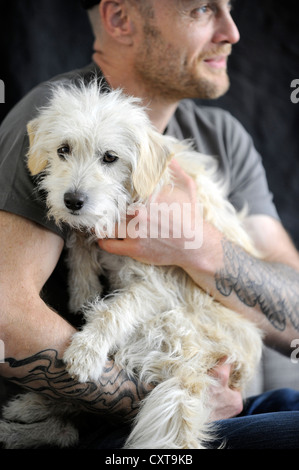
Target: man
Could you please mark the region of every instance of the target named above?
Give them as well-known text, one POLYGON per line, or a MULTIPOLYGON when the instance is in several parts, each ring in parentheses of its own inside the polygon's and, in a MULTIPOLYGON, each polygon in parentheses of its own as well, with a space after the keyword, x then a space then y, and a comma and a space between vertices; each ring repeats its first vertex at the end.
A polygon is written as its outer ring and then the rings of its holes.
MULTIPOLYGON (((225 305, 245 315, 261 326, 265 332, 266 343, 289 355, 290 341, 298 336, 299 321, 296 309, 299 280, 299 255, 279 221, 268 191, 260 161, 247 135, 238 123, 221 111, 199 109, 190 101, 179 103, 184 98, 215 98, 223 94, 229 87, 226 64, 232 45, 238 41, 239 34, 230 14, 230 3, 226 0, 204 2, 197 0, 106 0, 100 1, 83 1, 88 11, 95 35, 93 65, 78 72, 85 77, 96 68, 112 88, 122 87, 126 93, 140 97, 149 110, 150 119, 158 130, 180 138, 193 137, 199 150, 219 156, 220 169, 229 182, 228 197, 239 210, 247 200, 249 204, 248 228, 266 261, 255 260, 223 239, 220 233, 205 222, 203 226, 203 246, 198 250, 184 250, 184 239, 156 240, 144 239, 102 240, 98 243, 105 250, 133 257, 147 263, 180 265, 203 288, 225 305)), ((104 411, 110 415, 119 414, 126 418, 133 416, 140 400, 149 387, 129 379, 111 360, 98 384, 79 384, 71 380, 64 368, 61 358, 75 330, 74 326, 62 317, 66 310, 64 298, 57 295, 57 286, 63 275, 63 256, 64 235, 52 222, 45 219, 45 206, 32 198, 33 184, 25 168, 25 155, 28 143, 25 124, 36 114, 36 108, 44 104, 49 91, 46 85, 41 85, 22 100, 3 123, 0 135, 1 142, 0 283, 0 322, 1 340, 5 343, 6 363, 0 365, 0 374, 28 388, 60 398, 79 400, 92 414, 99 429, 88 440, 86 446, 109 447, 119 446, 128 430, 119 428, 120 442, 113 433, 109 443, 103 439, 108 430, 96 413, 104 411)), ((223 388, 212 390, 214 409, 211 419, 218 420, 219 428, 232 447, 247 446, 241 429, 245 418, 252 429, 251 446, 258 446, 263 436, 269 437, 268 428, 274 432, 270 414, 263 427, 257 427, 253 416, 226 420, 242 411, 240 392, 228 388, 229 365, 220 364, 214 372, 223 388)), ((192 181, 177 167, 176 172, 181 188, 173 194, 174 199, 194 202, 192 181)), ((290 447, 292 434, 286 432, 285 422, 282 416, 276 427, 277 442, 290 447)), ((298 430, 299 418, 294 414, 285 416, 293 425, 287 429, 298 430)), ((161 192, 160 199, 171 202, 169 193, 161 192)), ((260 410, 269 411, 260 399, 260 410)), ((71 79, 75 76, 71 72, 63 78, 71 79)), ((293 409, 299 409, 297 398, 293 409)), ((280 403, 285 398, 279 394, 280 403)))

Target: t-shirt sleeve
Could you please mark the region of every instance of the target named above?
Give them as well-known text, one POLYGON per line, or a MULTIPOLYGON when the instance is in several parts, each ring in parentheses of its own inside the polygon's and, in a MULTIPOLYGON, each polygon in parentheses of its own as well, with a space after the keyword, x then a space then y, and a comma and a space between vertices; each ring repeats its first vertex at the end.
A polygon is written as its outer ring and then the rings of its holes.
POLYGON ((38 192, 35 182, 28 171, 26 162, 29 145, 29 139, 27 133, 27 123, 36 115, 38 108, 46 102, 50 90, 45 86, 40 86, 31 92, 12 109, 3 122, 0 128, 0 210, 10 212, 24 217, 39 224, 65 238, 65 233, 55 223, 55 222, 47 217, 47 211, 45 202, 38 192))
POLYGON ((184 100, 180 104, 165 133, 181 139, 191 139, 199 152, 213 156, 218 162, 219 177, 224 183, 227 190, 227 198, 239 212, 246 207, 249 215, 268 215, 279 219, 273 200, 273 196, 269 189, 261 157, 257 151, 250 136, 241 124, 228 112, 213 106, 203 106, 192 100, 184 100))
POLYGON ((252 139, 242 125, 232 116, 226 112, 226 121, 224 133, 225 144, 227 151, 227 157, 230 168, 230 188, 228 198, 238 211, 246 207, 249 215, 267 215, 280 219, 273 201, 273 196, 269 189, 265 171, 263 166, 262 159, 255 147, 252 139))

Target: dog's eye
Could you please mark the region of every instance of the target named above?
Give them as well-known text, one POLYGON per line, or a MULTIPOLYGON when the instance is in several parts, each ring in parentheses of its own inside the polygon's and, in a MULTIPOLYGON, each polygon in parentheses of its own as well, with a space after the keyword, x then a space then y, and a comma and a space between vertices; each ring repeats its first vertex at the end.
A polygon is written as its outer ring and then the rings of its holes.
POLYGON ((107 164, 112 163, 119 159, 118 158, 113 152, 107 151, 104 155, 102 160, 103 160, 104 163, 109 163, 107 164))
POLYGON ((70 147, 66 144, 64 145, 59 148, 58 147, 57 153, 58 155, 61 159, 65 159, 68 154, 69 156, 70 152, 70 147))

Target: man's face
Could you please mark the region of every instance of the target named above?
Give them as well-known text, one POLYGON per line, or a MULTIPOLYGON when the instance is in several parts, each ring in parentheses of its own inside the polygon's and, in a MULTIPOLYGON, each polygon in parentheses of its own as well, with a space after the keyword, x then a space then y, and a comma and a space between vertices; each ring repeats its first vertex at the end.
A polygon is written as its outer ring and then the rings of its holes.
POLYGON ((175 101, 186 98, 214 99, 220 96, 228 90, 229 80, 227 73, 227 58, 231 51, 231 45, 239 41, 239 33, 230 15, 231 5, 227 0, 214 0, 210 1, 192 0, 152 0, 153 9, 151 18, 144 18, 143 27, 138 45, 135 63, 135 69, 139 78, 147 88, 149 93, 175 101))

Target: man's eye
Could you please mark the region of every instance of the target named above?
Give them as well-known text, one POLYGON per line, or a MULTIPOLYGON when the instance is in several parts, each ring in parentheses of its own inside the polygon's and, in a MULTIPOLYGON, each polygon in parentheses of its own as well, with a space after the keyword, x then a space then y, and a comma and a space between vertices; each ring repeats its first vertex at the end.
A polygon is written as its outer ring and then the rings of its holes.
MULTIPOLYGON (((210 18, 212 14, 216 14, 218 10, 219 11, 220 11, 220 7, 216 7, 218 6, 212 2, 211 3, 205 4, 193 10, 191 14, 193 18, 198 19, 205 19, 210 18)), ((231 12, 233 8, 233 4, 234 0, 230 0, 232 1, 228 1, 225 7, 229 12, 231 12)))
POLYGON ((65 159, 67 155, 71 154, 70 153, 70 149, 69 145, 65 144, 58 148, 57 152, 58 156, 62 159, 65 159))
POLYGON ((111 163, 112 163, 118 160, 118 156, 114 153, 110 151, 107 151, 104 155, 102 159, 103 162, 108 164, 111 163))
POLYGON ((197 9, 200 13, 204 14, 208 12, 208 6, 206 5, 204 6, 203 6, 197 9))
POLYGON ((205 4, 207 5, 202 5, 202 6, 193 10, 191 16, 196 19, 201 19, 209 17, 213 12, 213 7, 212 9, 211 5, 205 4))
POLYGON ((204 5, 200 7, 195 9, 193 12, 195 13, 193 14, 201 15, 206 14, 210 9, 211 8, 207 5, 204 5))

